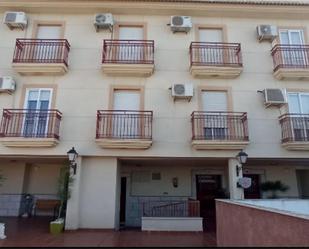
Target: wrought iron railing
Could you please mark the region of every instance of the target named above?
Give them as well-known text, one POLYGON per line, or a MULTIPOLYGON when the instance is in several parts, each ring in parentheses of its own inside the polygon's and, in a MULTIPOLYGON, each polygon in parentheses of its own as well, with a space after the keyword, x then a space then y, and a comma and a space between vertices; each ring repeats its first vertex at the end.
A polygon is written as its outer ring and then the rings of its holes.
POLYGON ((13 59, 13 63, 62 63, 68 66, 68 54, 70 50, 70 46, 69 42, 65 39, 16 39, 16 44, 13 59))
POLYGON ((0 137, 21 137, 44 138, 54 138, 59 139, 59 132, 62 113, 57 110, 50 109, 46 110, 30 109, 5 109, 4 108, 1 123, 0 137))
POLYGON ((208 112, 196 111, 191 114, 192 128, 192 140, 217 140, 240 141, 249 141, 248 132, 247 113, 232 112, 208 112))
POLYGON ((274 68, 274 72, 281 68, 294 69, 305 68, 309 68, 309 45, 291 45, 277 44, 272 48, 271 53, 273 58, 274 68))
POLYGON ((143 202, 142 212, 144 217, 200 217, 200 202, 197 200, 190 200, 186 201, 153 201, 143 202))
POLYGON ((103 50, 102 63, 109 63, 130 64, 154 64, 154 40, 103 40, 103 50))
POLYGON ((228 43, 206 42, 192 42, 190 46, 190 60, 191 66, 208 66, 231 67, 242 67, 242 63, 241 46, 239 43, 228 43))
POLYGON ((282 143, 291 142, 309 142, 309 114, 284 114, 279 117, 279 121, 281 125, 282 137, 282 143))
POLYGON ((98 110, 97 113, 97 120, 96 137, 97 139, 102 138, 127 139, 137 139, 152 140, 152 129, 153 111, 144 111, 112 110, 98 110))

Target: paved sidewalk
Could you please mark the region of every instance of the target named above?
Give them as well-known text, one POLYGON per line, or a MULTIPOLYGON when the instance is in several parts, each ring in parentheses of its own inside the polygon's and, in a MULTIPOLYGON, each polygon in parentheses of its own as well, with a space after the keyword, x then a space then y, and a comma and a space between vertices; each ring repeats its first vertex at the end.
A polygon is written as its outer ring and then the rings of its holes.
POLYGON ((73 247, 92 246, 96 246, 139 247, 160 246, 183 247, 199 247, 216 246, 216 240, 215 233, 211 232, 142 232, 138 230, 125 230, 121 231, 105 230, 88 230, 67 231, 60 235, 50 235, 48 225, 50 221, 46 218, 0 218, 0 221, 4 221, 6 224, 6 234, 8 238, 4 240, 0 240, 0 247, 6 246, 10 247, 14 246, 19 247, 50 247, 69 246, 73 247))

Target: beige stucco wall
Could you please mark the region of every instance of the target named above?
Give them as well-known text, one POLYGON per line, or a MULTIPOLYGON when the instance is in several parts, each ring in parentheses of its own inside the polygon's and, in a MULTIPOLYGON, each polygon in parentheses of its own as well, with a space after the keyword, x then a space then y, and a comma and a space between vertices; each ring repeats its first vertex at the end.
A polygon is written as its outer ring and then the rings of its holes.
POLYGON ((25 170, 25 163, 21 163, 7 162, 6 163, 2 162, 1 164, 0 162, 0 173, 5 179, 2 183, 0 187, 0 194, 21 194, 23 191, 24 176, 25 170))
POLYGON ((118 224, 117 220, 119 216, 118 201, 116 204, 117 195, 116 197, 117 174, 118 169, 117 164, 117 160, 114 158, 98 158, 93 157, 91 158, 83 158, 83 163, 81 169, 81 180, 79 188, 79 227, 82 228, 102 228, 111 229, 117 227, 118 224))
MULTIPOLYGON (((198 110, 197 93, 196 89, 201 86, 224 87, 231 87, 233 99, 233 110, 248 112, 250 143, 246 150, 250 157, 268 157, 301 158, 307 157, 307 152, 288 151, 282 148, 280 142, 280 128, 278 118, 280 111, 275 108, 265 109, 262 102, 262 96, 256 91, 265 88, 296 88, 309 89, 305 81, 281 81, 275 80, 272 74, 272 59, 270 55, 271 44, 267 42, 259 43, 256 38, 255 30, 257 25, 261 23, 272 24, 282 26, 308 26, 307 22, 287 19, 266 19, 215 17, 204 17, 196 16, 192 17, 193 24, 213 24, 226 25, 228 38, 228 42, 240 42, 242 46, 244 66, 244 70, 239 78, 229 80, 217 79, 194 79, 189 72, 189 48, 190 42, 195 40, 195 30, 193 29, 187 34, 173 34, 166 25, 169 21, 169 15, 114 15, 116 22, 147 22, 148 39, 155 39, 155 74, 148 78, 122 77, 107 77, 101 71, 102 40, 111 38, 111 32, 103 31, 96 33, 93 27, 93 15, 87 14, 29 14, 29 27, 24 31, 11 31, 4 25, 0 25, 0 75, 13 75, 17 82, 17 91, 12 95, 0 94, 0 108, 19 108, 21 101, 21 89, 24 84, 55 84, 58 88, 55 106, 63 113, 63 119, 61 123, 61 140, 59 145, 51 149, 38 149, 34 151, 32 148, 12 149, 0 145, 0 153, 6 155, 13 154, 38 154, 63 155, 73 144, 81 155, 90 156, 162 156, 175 157, 179 156, 190 157, 234 157, 235 152, 225 151, 196 151, 190 146, 191 134, 190 115, 192 111, 198 110), (153 135, 153 145, 150 149, 142 151, 101 149, 94 143, 96 119, 96 109, 108 109, 109 93, 110 85, 123 85, 139 85, 145 87, 145 110, 154 110, 153 135), (11 64, 15 41, 17 37, 31 37, 33 20, 62 20, 66 21, 65 36, 71 44, 70 61, 70 70, 65 76, 45 77, 38 76, 22 77, 13 71, 11 64), (174 83, 186 83, 193 82, 195 89, 195 95, 191 102, 172 102, 168 88, 174 83)), ((4 18, 2 12, 0 18, 4 18)))

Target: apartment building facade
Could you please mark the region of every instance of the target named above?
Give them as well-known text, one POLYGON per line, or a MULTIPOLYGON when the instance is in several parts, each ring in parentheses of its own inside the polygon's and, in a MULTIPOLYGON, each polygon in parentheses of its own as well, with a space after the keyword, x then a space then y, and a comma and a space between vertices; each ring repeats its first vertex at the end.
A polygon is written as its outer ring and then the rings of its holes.
POLYGON ((197 214, 206 220, 214 215, 214 198, 267 198, 267 193, 260 192, 260 184, 265 181, 280 181, 290 188, 279 197, 290 198, 308 198, 309 194, 309 74, 308 19, 309 1, 232 1, 86 1, 1 1, 0 2, 0 19, 4 19, 6 11, 26 12, 28 23, 25 28, 10 28, 4 24, 0 24, 0 77, 12 77, 16 83, 16 90, 11 93, 0 92, 1 123, 0 154, 0 170, 6 179, 0 188, 0 216, 16 216, 20 214, 22 194, 31 194, 37 199, 57 199, 57 181, 61 167, 68 164, 67 151, 74 147, 78 153, 76 172, 67 209, 66 229, 89 228, 105 228, 118 229, 120 225, 140 227, 142 216, 167 216, 176 203, 189 203, 197 214), (265 106, 265 89, 282 89, 279 93, 286 93, 286 104, 265 106), (191 16, 192 28, 183 32, 172 32, 171 16, 191 16), (95 29, 94 22, 96 13, 111 13, 115 22, 111 29, 95 29), (258 25, 270 25, 278 30, 273 40, 258 40, 257 29, 258 25), (252 186, 245 190, 236 184, 242 176, 252 178, 252 186), (248 161, 241 166, 236 156, 242 150, 248 154, 248 161), (194 92, 190 98, 176 98, 171 96, 183 91, 194 92))

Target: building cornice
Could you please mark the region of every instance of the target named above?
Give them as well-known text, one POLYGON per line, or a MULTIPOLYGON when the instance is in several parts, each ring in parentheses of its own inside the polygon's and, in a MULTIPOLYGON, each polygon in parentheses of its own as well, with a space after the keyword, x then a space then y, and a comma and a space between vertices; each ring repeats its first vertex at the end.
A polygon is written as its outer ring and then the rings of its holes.
POLYGON ((309 0, 296 1, 288 0, 199 0, 86 0, 0 0, 0 12, 9 10, 22 11, 30 13, 77 13, 75 14, 106 12, 111 12, 115 14, 129 14, 166 15, 190 15, 216 17, 245 17, 268 18, 284 18, 309 19, 309 0))

